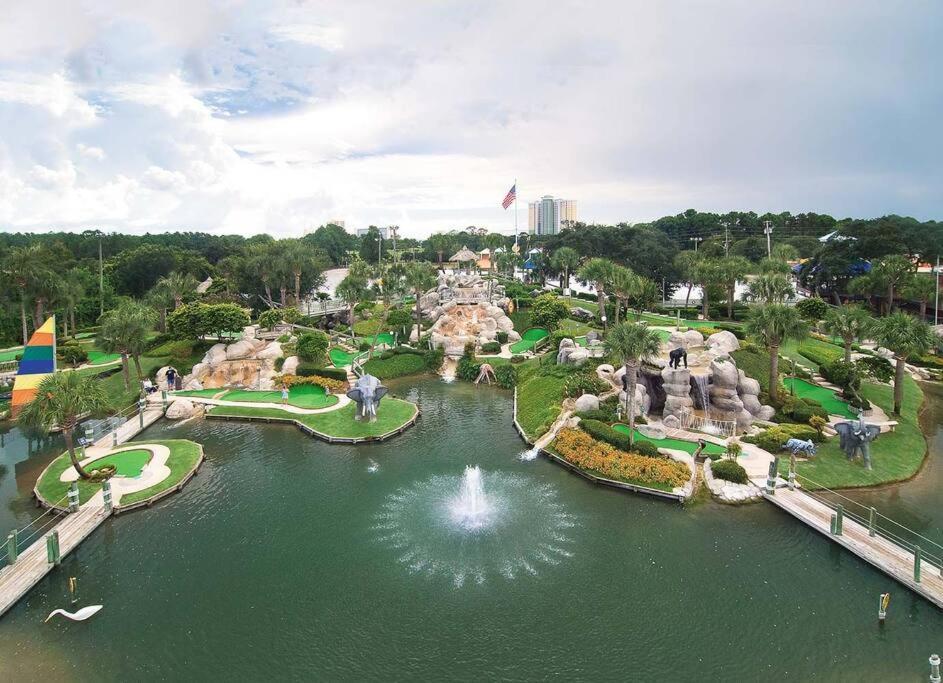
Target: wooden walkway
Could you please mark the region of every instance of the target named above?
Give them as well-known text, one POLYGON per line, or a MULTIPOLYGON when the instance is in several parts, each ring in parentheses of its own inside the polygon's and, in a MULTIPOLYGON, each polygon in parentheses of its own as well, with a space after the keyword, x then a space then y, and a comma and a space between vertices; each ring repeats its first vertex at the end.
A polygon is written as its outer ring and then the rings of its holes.
POLYGON ((20 555, 15 564, 6 566, 0 573, 0 615, 2 615, 37 584, 55 565, 48 562, 46 538, 54 531, 58 531, 60 552, 60 558, 64 557, 73 550, 111 514, 104 507, 103 494, 99 491, 75 513, 69 514, 49 531, 41 536, 20 555))
POLYGON ((914 552, 880 535, 870 536, 868 528, 848 516, 844 516, 841 534, 832 534, 831 529, 833 509, 799 489, 777 488, 774 495, 767 494, 764 487, 765 481, 755 480, 756 485, 760 486, 766 499, 882 571, 939 607, 943 608, 943 579, 940 575, 940 569, 925 560, 921 562, 920 581, 915 581, 914 552))
POLYGON ((130 440, 142 431, 159 420, 163 415, 163 407, 159 400, 155 402, 148 402, 144 411, 143 425, 139 414, 133 415, 117 428, 117 440, 115 440, 114 432, 108 432, 94 442, 93 446, 98 448, 111 449, 116 445, 120 445, 130 440))

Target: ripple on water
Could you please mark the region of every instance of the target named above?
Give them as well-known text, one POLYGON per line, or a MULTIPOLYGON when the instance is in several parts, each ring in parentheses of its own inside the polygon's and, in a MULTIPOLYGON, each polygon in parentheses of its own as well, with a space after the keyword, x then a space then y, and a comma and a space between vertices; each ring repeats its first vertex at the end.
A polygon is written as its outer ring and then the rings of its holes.
POLYGON ((440 475, 398 490, 388 496, 375 516, 373 528, 377 541, 391 550, 393 559, 411 573, 431 578, 447 578, 456 588, 471 584, 480 585, 495 577, 512 580, 522 576, 539 576, 541 569, 557 565, 571 557, 572 531, 577 525, 576 520, 560 502, 555 488, 548 484, 534 484, 533 480, 517 474, 500 472, 483 472, 482 481, 489 507, 488 524, 471 529, 456 521, 452 508, 462 483, 462 477, 440 475))

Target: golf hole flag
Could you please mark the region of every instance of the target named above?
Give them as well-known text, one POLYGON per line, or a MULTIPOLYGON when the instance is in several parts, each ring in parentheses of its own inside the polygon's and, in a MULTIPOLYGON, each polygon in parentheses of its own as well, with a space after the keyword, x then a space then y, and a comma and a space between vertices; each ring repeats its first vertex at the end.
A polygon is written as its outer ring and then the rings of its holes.
POLYGON ((37 392, 37 388, 42 380, 47 376, 55 372, 56 368, 55 316, 52 316, 40 327, 33 333, 24 349, 23 355, 19 363, 11 398, 11 417, 15 418, 21 409, 33 399, 37 392))

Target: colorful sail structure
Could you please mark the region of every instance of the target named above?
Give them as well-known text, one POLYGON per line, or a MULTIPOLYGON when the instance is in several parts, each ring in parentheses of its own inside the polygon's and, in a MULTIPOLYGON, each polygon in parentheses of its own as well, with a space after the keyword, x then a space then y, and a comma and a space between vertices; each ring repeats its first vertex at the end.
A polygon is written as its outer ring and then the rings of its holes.
POLYGON ((22 357, 19 363, 11 398, 11 417, 15 418, 20 410, 35 397, 40 382, 47 376, 55 372, 56 368, 56 349, 55 316, 52 316, 40 327, 33 333, 24 349, 22 357))

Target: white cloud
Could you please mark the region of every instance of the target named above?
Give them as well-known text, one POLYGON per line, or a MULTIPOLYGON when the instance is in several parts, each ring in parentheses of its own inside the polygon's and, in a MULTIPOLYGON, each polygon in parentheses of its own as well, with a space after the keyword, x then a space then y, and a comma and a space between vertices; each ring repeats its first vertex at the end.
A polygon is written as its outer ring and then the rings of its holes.
POLYGON ((336 51, 343 48, 343 32, 341 28, 324 26, 313 24, 296 24, 294 25, 284 25, 272 27, 270 31, 277 39, 316 46, 331 51, 336 51))
POLYGON ((104 160, 106 157, 104 150, 100 147, 78 143, 75 147, 81 155, 87 158, 100 161, 104 160))

